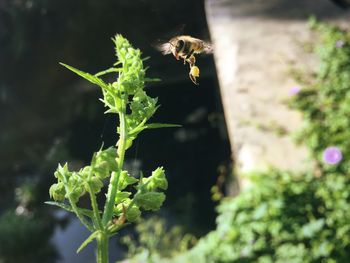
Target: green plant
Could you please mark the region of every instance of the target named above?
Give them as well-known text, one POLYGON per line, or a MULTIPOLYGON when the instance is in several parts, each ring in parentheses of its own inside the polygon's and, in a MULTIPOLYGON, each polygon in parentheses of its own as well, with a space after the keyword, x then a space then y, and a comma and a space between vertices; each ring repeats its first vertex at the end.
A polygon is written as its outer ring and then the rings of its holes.
POLYGON ((185 234, 181 226, 168 226, 163 218, 156 217, 152 217, 148 219, 140 219, 136 226, 136 238, 132 238, 130 235, 124 236, 120 241, 128 247, 128 252, 127 254, 128 262, 158 262, 165 258, 173 257, 178 254, 184 252, 193 246, 196 242, 196 238, 190 234, 185 234))
POLYGON ((133 48, 127 40, 120 35, 116 35, 113 39, 118 60, 113 67, 93 75, 84 72, 62 63, 62 65, 90 82, 97 85, 101 88, 103 95, 102 101, 107 109, 106 113, 118 114, 119 118, 119 124, 115 131, 120 135, 116 146, 100 150, 93 154, 91 164, 77 171, 70 171, 67 163, 59 166, 54 174, 58 182, 50 187, 50 196, 57 202, 46 202, 50 204, 55 205, 74 213, 85 226, 92 233, 79 248, 78 252, 95 238, 97 242, 97 262, 108 262, 108 240, 122 228, 138 219, 141 214, 141 209, 154 211, 159 209, 165 199, 165 195, 162 191, 166 190, 168 186, 163 167, 159 167, 153 171, 151 175, 147 177, 141 174, 139 178, 130 175, 123 167, 125 153, 140 132, 146 129, 177 126, 176 125, 153 123, 147 123, 159 106, 157 104, 157 98, 152 98, 147 95, 144 89, 145 82, 157 80, 146 78, 140 50, 133 48), (109 179, 108 190, 103 211, 99 209, 96 196, 102 191, 106 179, 109 179), (79 199, 86 194, 90 196, 91 208, 85 208, 79 207, 79 199), (117 80, 112 83, 107 83, 100 77, 110 73, 118 74, 117 80))
POLYGON ((201 239, 193 249, 170 262, 280 262, 347 262, 350 255, 350 193, 349 189, 350 177, 339 174, 331 174, 326 177, 315 178, 311 173, 297 175, 285 172, 271 170, 270 172, 250 174, 248 179, 254 184, 251 188, 244 190, 238 197, 225 199, 218 207, 217 229, 201 239))
POLYGON ((319 65, 312 76, 306 74, 302 85, 302 89, 295 95, 291 101, 291 106, 296 109, 302 112, 304 121, 302 128, 296 137, 299 143, 305 144, 310 150, 311 155, 321 168, 321 172, 336 171, 347 173, 350 168, 350 162, 342 162, 335 166, 329 166, 322 161, 322 156, 324 151, 327 147, 334 146, 338 147, 341 151, 344 159, 350 158, 350 122, 350 33, 337 27, 317 22, 313 17, 310 21, 311 28, 316 31, 318 42, 313 47, 314 52, 319 58, 319 65))
POLYGON ((0 216, 0 262, 3 263, 28 262, 37 262, 48 263, 57 260, 59 256, 54 246, 50 241, 51 235, 53 231, 53 223, 50 217, 45 218, 35 213, 19 214, 11 209, 2 212, 0 216))

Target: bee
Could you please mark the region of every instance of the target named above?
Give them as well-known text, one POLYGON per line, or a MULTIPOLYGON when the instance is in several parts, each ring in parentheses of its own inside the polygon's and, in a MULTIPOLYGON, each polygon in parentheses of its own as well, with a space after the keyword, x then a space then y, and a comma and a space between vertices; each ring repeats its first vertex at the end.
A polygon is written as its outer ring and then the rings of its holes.
POLYGON ((193 54, 208 53, 213 53, 212 45, 200 39, 192 37, 188 35, 179 35, 181 36, 176 36, 172 38, 167 42, 163 44, 159 45, 158 49, 165 55, 172 53, 177 60, 181 58, 184 59, 184 63, 189 62, 189 63, 193 62, 189 60, 193 54))
POLYGON ((188 63, 190 67, 189 77, 194 84, 199 85, 196 81, 196 77, 199 77, 199 67, 195 66, 196 60, 195 55, 198 54, 204 53, 208 54, 214 52, 211 44, 200 39, 192 37, 188 35, 180 35, 172 38, 169 41, 158 46, 158 50, 162 52, 164 56, 165 55, 172 54, 178 60, 183 59, 184 64, 188 63))

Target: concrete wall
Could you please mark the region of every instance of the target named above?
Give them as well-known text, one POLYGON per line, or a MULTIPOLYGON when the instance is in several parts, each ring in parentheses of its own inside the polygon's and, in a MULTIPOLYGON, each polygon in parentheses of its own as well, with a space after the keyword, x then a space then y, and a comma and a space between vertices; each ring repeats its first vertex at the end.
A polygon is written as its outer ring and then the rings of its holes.
POLYGON ((272 166, 288 170, 300 170, 305 168, 307 155, 307 151, 303 148, 295 145, 288 134, 281 136, 276 133, 276 129, 284 130, 288 133, 295 131, 301 125, 301 116, 296 112, 291 111, 283 102, 290 96, 289 92, 291 88, 298 85, 291 75, 290 70, 292 66, 310 68, 315 64, 315 58, 303 49, 303 43, 312 40, 312 34, 308 27, 307 21, 310 15, 315 15, 319 19, 342 24, 346 26, 350 26, 350 13, 341 9, 328 0, 249 0, 206 0, 206 7, 207 19, 215 52, 214 56, 218 73, 222 99, 232 149, 233 157, 238 175, 247 172, 272 166))

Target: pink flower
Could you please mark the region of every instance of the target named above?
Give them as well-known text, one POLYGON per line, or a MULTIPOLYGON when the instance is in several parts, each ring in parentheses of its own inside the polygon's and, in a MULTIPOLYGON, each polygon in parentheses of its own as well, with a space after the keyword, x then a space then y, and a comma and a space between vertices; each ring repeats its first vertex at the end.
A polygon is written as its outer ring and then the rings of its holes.
POLYGON ((339 148, 332 146, 327 148, 326 148, 323 153, 323 159, 325 163, 333 165, 339 163, 342 159, 342 153, 339 148))
POLYGON ((295 87, 291 87, 289 90, 289 95, 292 96, 298 94, 301 90, 302 89, 298 86, 293 86, 295 87))

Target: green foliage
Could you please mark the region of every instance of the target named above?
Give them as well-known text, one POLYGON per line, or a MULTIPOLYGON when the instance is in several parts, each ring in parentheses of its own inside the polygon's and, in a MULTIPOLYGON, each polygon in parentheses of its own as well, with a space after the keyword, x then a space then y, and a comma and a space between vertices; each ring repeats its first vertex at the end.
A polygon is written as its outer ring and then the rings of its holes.
POLYGON ((348 172, 350 168, 349 162, 342 162, 336 167, 329 167, 324 165, 321 161, 323 150, 330 146, 336 146, 342 151, 344 159, 350 158, 350 120, 350 33, 337 27, 327 25, 318 23, 314 18, 309 21, 311 26, 318 34, 319 38, 319 42, 314 45, 314 51, 320 59, 319 66, 312 77, 308 76, 303 84, 303 88, 293 99, 291 103, 292 107, 302 112, 304 120, 303 128, 297 137, 298 141, 306 145, 311 151, 312 157, 317 160, 320 166, 324 166, 322 170, 327 170, 343 172, 348 172))
POLYGON ((0 262, 3 263, 28 262, 41 262, 46 263, 51 262, 56 259, 58 256, 54 246, 50 242, 51 235, 47 233, 52 232, 51 220, 37 217, 32 214, 26 215, 18 215, 12 211, 8 210, 9 211, 4 211, 0 217, 0 262))
POLYGON ((323 262, 346 262, 350 256, 350 195, 349 186, 350 178, 335 174, 315 179, 312 174, 295 175, 285 172, 271 171, 267 173, 258 173, 250 175, 249 179, 253 183, 253 187, 248 189, 235 198, 229 198, 223 201, 218 208, 217 229, 200 240, 197 246, 185 254, 175 258, 173 262, 323 262))
POLYGON ((80 220, 92 233, 88 239, 84 242, 78 250, 79 251, 93 240, 97 239, 98 249, 97 262, 108 262, 107 250, 108 238, 116 233, 130 222, 134 222, 141 217, 141 210, 159 210, 165 199, 165 195, 162 191, 166 190, 168 186, 164 169, 160 167, 154 170, 150 176, 138 178, 134 175, 130 175, 123 167, 125 152, 131 146, 133 141, 141 131, 152 128, 173 127, 178 125, 153 123, 147 123, 158 108, 157 99, 148 96, 144 89, 145 82, 154 80, 145 78, 146 69, 144 69, 140 50, 133 48, 127 40, 119 35, 112 39, 115 45, 117 60, 113 67, 93 75, 62 63, 60 64, 90 82, 97 85, 101 88, 103 96, 101 100, 107 109, 106 113, 119 114, 119 124, 116 130, 119 135, 119 139, 115 147, 100 150, 93 155, 90 165, 84 167, 78 171, 70 171, 67 163, 59 166, 54 174, 58 182, 54 184, 49 189, 50 196, 57 202, 47 202, 47 204, 58 206, 70 212, 74 212, 80 220), (106 179, 110 179, 104 208, 102 212, 98 207, 96 195, 101 193, 106 179), (91 209, 78 207, 80 198, 88 193, 91 201, 91 209), (114 83, 107 83, 100 77, 110 73, 118 75, 114 83))
POLYGON ((128 247, 128 251, 127 255, 129 263, 148 262, 164 262, 165 258, 170 258, 191 248, 196 242, 196 238, 192 235, 188 234, 184 234, 180 226, 173 226, 171 227, 167 226, 165 220, 157 217, 152 217, 146 220, 140 219, 136 226, 137 239, 133 239, 130 235, 124 236, 121 240, 122 243, 128 247))

